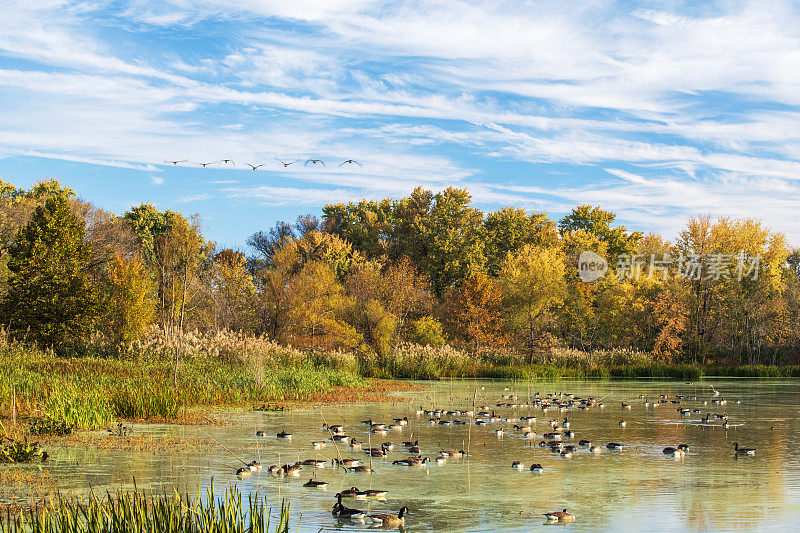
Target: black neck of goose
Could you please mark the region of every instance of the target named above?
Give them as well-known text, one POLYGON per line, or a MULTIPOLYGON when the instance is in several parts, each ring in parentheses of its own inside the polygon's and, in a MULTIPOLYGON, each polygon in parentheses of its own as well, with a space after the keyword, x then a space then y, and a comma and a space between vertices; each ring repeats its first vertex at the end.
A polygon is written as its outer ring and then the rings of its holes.
POLYGON ((398 514, 398 518, 403 518, 406 510, 406 507, 402 507, 399 512, 398 514))

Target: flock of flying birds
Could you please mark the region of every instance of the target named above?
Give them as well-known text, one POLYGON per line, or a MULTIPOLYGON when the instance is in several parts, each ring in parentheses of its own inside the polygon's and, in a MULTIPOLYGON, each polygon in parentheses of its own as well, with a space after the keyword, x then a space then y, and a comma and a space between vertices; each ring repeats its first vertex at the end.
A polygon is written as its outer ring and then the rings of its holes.
MULTIPOLYGON (((496 437, 517 436, 532 443, 534 439, 540 439, 538 446, 551 451, 554 455, 567 460, 582 449, 594 455, 622 450, 625 445, 612 441, 602 447, 584 439, 573 443, 576 436, 565 413, 572 410, 603 409, 603 398, 580 398, 573 394, 551 393, 541 395, 537 392, 533 397, 522 403, 514 394, 502 394, 499 402, 491 406, 484 405, 462 410, 436 409, 425 410, 421 407, 414 412, 417 417, 427 416, 431 426, 481 426, 495 425, 493 432, 496 437), (547 421, 543 430, 533 428, 538 416, 502 416, 498 411, 511 409, 515 413, 521 409, 556 411, 565 416, 547 421)), ((291 464, 275 464, 265 470, 272 476, 300 477, 303 468, 321 469, 330 464, 334 467, 357 473, 371 473, 373 457, 388 465, 387 456, 397 447, 391 442, 384 442, 378 447, 366 447, 363 442, 348 434, 344 425, 330 425, 323 423, 322 430, 329 438, 310 442, 311 447, 316 450, 324 449, 331 441, 336 447, 337 457, 330 460, 307 459, 291 464), (343 458, 339 445, 346 446, 353 451, 363 451, 369 458, 368 466, 355 458, 343 458)), ((404 524, 409 511, 405 505, 396 513, 374 513, 344 506, 342 498, 357 500, 378 499, 385 502, 388 490, 360 490, 354 486, 336 493, 336 502, 331 511, 336 519, 362 522, 369 521, 373 524, 385 527, 398 527, 404 524)), ((444 466, 448 461, 467 457, 469 452, 462 450, 440 450, 434 459, 421 456, 423 448, 435 449, 410 439, 401 444, 406 453, 403 457, 392 460, 390 465, 406 467, 426 467, 432 464, 444 466)), ((662 396, 652 399, 639 395, 643 407, 676 406, 680 417, 702 413, 700 408, 689 409, 683 406, 686 401, 700 402, 704 406, 710 402, 694 396, 662 396)), ((400 434, 410 428, 408 415, 388 423, 377 422, 371 419, 362 421, 369 436, 385 436, 390 433, 400 434)), ((708 413, 699 420, 699 425, 716 426, 715 420, 720 420, 722 430, 728 428, 728 415, 708 413)), ((573 521, 575 516, 564 509, 543 514, 549 522, 564 523, 573 521)), ((244 478, 264 469, 258 460, 247 463, 239 459, 245 466, 238 469, 237 474, 244 478)), ((663 455, 681 459, 688 451, 689 445, 682 444, 663 448, 663 455)), ((514 461, 510 466, 517 470, 530 470, 533 474, 542 475, 546 469, 538 462, 529 467, 521 461, 514 461)), ((315 489, 325 489, 330 482, 311 477, 303 486, 315 489)), ((741 448, 734 442, 734 456, 754 455, 756 450, 751 448, 741 448)), ((712 386, 713 396, 711 403, 721 406, 728 404, 712 386)), ((294 434, 284 429, 275 435, 278 439, 291 440, 294 434)), ((632 402, 619 403, 623 413, 632 408, 632 402)), ((265 431, 256 431, 256 437, 269 437, 265 431)), ((625 419, 619 421, 621 427, 625 426, 625 419)))
MULTIPOLYGON (((214 165, 219 166, 224 165, 232 167, 236 166, 235 160, 229 159, 222 159, 217 161, 205 162, 192 162, 186 158, 182 160, 165 160, 164 162, 176 166, 181 165, 186 163, 200 166, 204 168, 214 165)), ((308 159, 304 161, 304 166, 318 167, 316 166, 327 167, 325 161, 318 159, 308 159)), ((273 158, 286 168, 292 165, 303 161, 302 159, 287 161, 277 158, 273 158)), ((361 167, 362 165, 360 162, 353 159, 347 159, 338 164, 338 168, 347 165, 355 165, 361 167)), ((266 163, 253 164, 249 163, 244 163, 244 165, 254 171, 266 165, 266 163)))

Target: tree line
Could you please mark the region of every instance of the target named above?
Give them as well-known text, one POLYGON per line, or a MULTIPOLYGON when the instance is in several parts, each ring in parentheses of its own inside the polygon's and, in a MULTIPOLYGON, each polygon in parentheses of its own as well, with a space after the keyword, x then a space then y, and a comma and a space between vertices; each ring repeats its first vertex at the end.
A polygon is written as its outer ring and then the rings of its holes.
POLYGON ((558 345, 588 351, 621 347, 647 352, 662 361, 704 363, 784 363, 796 361, 800 348, 800 252, 757 220, 698 216, 689 220, 672 243, 655 234, 644 235, 615 223, 615 214, 589 205, 578 206, 557 222, 545 214, 509 207, 485 214, 474 206, 467 190, 451 188, 435 193, 418 187, 407 198, 324 205, 320 217, 305 214, 293 222, 280 222, 247 238, 248 250, 221 249, 204 237, 200 220, 144 203, 116 216, 86 201, 56 181, 44 181, 26 190, 0 181, 0 321, 11 337, 63 353, 79 353, 92 348, 129 345, 155 330, 168 334, 190 330, 228 330, 267 336, 283 344, 317 350, 355 350, 383 358, 401 343, 451 345, 467 351, 514 353, 532 361, 558 345), (608 260, 608 272, 593 283, 581 279, 579 258, 589 250, 608 260))

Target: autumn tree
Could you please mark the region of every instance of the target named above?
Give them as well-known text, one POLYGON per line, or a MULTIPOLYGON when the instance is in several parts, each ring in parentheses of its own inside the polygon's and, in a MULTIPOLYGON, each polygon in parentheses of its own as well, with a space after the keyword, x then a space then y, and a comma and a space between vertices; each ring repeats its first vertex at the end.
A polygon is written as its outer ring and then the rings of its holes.
POLYGON ((628 232, 625 226, 611 227, 616 217, 614 213, 587 205, 582 205, 573 209, 571 213, 562 218, 559 222, 559 230, 562 236, 578 231, 584 231, 605 243, 608 255, 607 259, 610 264, 614 264, 619 256, 625 254, 629 255, 635 253, 638 243, 642 237, 641 232, 628 232))
POLYGON ((415 189, 410 197, 399 201, 394 212, 397 223, 393 231, 393 238, 396 257, 407 256, 429 276, 436 294, 441 296, 447 288, 458 285, 473 273, 482 269, 485 262, 482 212, 471 206, 471 195, 465 190, 450 187, 434 195, 420 188, 415 189))
POLYGON ((56 194, 35 210, 29 222, 21 228, 8 250, 8 290, 2 303, 3 321, 17 338, 32 340, 41 346, 51 346, 59 350, 78 344, 90 334, 96 315, 96 298, 88 278, 88 269, 92 246, 85 239, 85 225, 71 210, 66 195, 56 194))
POLYGON ((140 339, 153 321, 155 314, 155 291, 153 281, 140 257, 136 256, 125 257, 116 253, 109 265, 109 274, 107 283, 103 288, 103 328, 107 336, 115 343, 130 343, 140 339))
POLYGON ((486 239, 486 268, 490 275, 495 276, 499 274, 503 262, 509 252, 516 252, 523 246, 527 244, 544 247, 558 245, 558 233, 554 222, 548 218, 545 213, 532 213, 528 215, 524 209, 517 209, 508 207, 489 214, 484 223, 486 239))
POLYGON ((247 260, 243 253, 230 249, 224 249, 215 255, 208 277, 208 283, 210 290, 210 299, 212 304, 213 324, 215 329, 249 330, 253 327, 256 315, 255 306, 256 287, 247 269, 247 260))
POLYGON ((483 273, 473 273, 461 286, 451 288, 445 293, 444 302, 441 311, 441 319, 451 337, 460 339, 474 350, 484 347, 496 348, 505 345, 505 318, 502 306, 503 296, 499 285, 483 273))
POLYGON ((503 264, 499 279, 503 292, 504 302, 509 314, 508 318, 511 329, 518 334, 522 345, 529 355, 529 360, 533 362, 535 351, 544 341, 546 326, 553 317, 553 308, 564 300, 564 277, 565 270, 563 252, 557 248, 544 248, 531 245, 526 245, 515 254, 509 254, 503 264))

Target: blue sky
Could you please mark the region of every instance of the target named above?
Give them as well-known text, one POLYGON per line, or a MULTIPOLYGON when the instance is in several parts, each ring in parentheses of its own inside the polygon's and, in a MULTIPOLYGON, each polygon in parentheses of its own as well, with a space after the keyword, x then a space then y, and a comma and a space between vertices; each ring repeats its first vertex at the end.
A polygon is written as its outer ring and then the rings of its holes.
POLYGON ((140 202, 202 215, 208 236, 223 245, 241 246, 250 233, 332 202, 406 195, 418 184, 435 190, 451 185, 468 188, 483 210, 512 205, 560 217, 577 204, 588 203, 615 211, 627 226, 674 237, 689 216, 703 214, 759 218, 800 246, 800 5, 796 2, 476 2, 325 0, 142 0, 120 1, 8 0, 0 24, 0 178, 23 187, 52 176, 75 188, 81 196, 117 214, 140 202), (324 169, 295 164, 285 169, 273 158, 327 161, 324 169), (193 164, 231 158, 237 166, 193 164), (244 162, 265 164, 256 172, 246 169, 244 162), (363 166, 337 164, 346 159, 359 160, 363 166), (189 159, 177 168, 163 161, 189 159))

